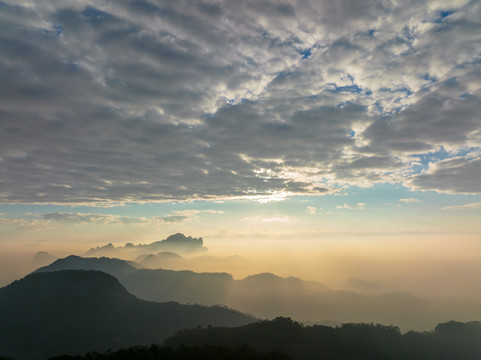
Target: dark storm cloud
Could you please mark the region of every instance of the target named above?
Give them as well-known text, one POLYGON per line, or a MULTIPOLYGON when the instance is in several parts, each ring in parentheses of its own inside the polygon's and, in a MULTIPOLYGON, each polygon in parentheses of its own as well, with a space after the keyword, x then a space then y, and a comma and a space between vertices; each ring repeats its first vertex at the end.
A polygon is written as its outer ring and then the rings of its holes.
MULTIPOLYGON (((459 3, 446 15, 444 4, 432 2, 399 7, 391 1, 365 1, 361 6, 355 1, 251 1, 183 1, 167 2, 131 1, 55 1, 47 3, 6 1, 0 7, 0 203, 94 203, 233 198, 283 193, 304 194, 324 194, 335 190, 337 183, 402 181, 413 162, 410 156, 445 146, 453 156, 462 148, 478 149, 481 142, 480 109, 480 4, 459 3)), ((455 192, 478 192, 455 171, 441 183, 429 177, 447 164, 441 163, 406 183, 416 187, 455 192)))

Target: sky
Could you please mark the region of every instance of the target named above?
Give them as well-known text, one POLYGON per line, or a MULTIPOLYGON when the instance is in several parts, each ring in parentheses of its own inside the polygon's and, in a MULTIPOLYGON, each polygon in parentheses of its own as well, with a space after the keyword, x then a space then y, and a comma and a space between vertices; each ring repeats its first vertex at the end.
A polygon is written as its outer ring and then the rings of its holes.
MULTIPOLYGON (((0 8, 0 253, 50 251, 58 254, 84 251, 93 245, 153 242, 178 232, 203 238, 209 250, 255 256, 268 254, 280 264, 305 252, 336 265, 306 269, 301 275, 316 279, 336 270, 340 277, 361 273, 371 277, 386 272, 396 277, 412 263, 412 280, 428 266, 447 273, 445 264, 453 264, 453 285, 461 276, 481 276, 481 197, 481 3, 477 1, 304 0, 280 1, 123 1, 54 0, 44 1, 2 0, 0 8)), ((284 272, 299 270, 300 260, 284 272)))

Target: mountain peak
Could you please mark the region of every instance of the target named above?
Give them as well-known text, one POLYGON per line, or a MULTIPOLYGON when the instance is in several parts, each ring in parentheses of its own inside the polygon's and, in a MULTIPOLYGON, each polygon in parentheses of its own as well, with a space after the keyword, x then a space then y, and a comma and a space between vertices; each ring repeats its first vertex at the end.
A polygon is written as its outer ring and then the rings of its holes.
POLYGON ((164 241, 167 242, 174 242, 179 243, 177 242, 188 243, 196 243, 202 245, 203 245, 203 241, 201 237, 199 238, 194 238, 191 236, 185 236, 185 235, 181 233, 177 233, 167 237, 164 241))
POLYGON ((57 260, 57 257, 47 252, 43 251, 38 251, 31 261, 32 266, 38 267, 43 266, 45 266, 57 260))
POLYGON ((119 278, 124 277, 136 271, 141 266, 133 262, 114 258, 100 257, 101 258, 91 257, 93 258, 86 257, 82 257, 74 255, 71 255, 65 258, 57 260, 51 264, 35 270, 35 273, 42 272, 47 272, 70 269, 71 270, 95 270, 107 273, 119 278))
POLYGON ((201 237, 195 238, 191 236, 187 236, 181 233, 176 233, 167 237, 166 239, 153 242, 149 244, 143 244, 135 245, 131 243, 126 243, 125 246, 116 247, 110 243, 104 246, 98 246, 87 251, 84 255, 89 256, 99 256, 124 257, 127 253, 129 258, 133 258, 131 255, 138 256, 147 252, 152 252, 167 251, 179 253, 193 253, 206 252, 208 249, 203 244, 203 240, 201 237))
POLYGON ((28 302, 34 298, 39 302, 46 304, 50 307, 49 311, 55 312, 60 311, 63 306, 72 309, 77 305, 88 303, 93 305, 100 300, 119 303, 119 301, 128 302, 137 298, 129 293, 125 289, 115 277, 100 271, 90 270, 59 270, 61 271, 32 273, 20 280, 15 281, 9 285, 2 289, 2 294, 14 294, 18 306, 28 307, 28 302), (50 300, 56 299, 55 304, 50 300))
POLYGON ((191 236, 186 236, 181 233, 177 233, 167 237, 166 239, 159 241, 146 245, 141 245, 146 249, 153 251, 171 251, 176 252, 187 253, 200 252, 207 251, 207 248, 203 246, 203 238, 194 238, 191 236))

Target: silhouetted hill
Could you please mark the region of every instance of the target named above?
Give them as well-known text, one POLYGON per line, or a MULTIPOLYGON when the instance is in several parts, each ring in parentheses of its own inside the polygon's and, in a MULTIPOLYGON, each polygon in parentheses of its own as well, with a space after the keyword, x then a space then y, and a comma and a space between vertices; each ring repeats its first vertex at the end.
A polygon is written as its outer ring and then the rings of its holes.
POLYGON ((72 255, 65 258, 56 260, 56 261, 49 265, 35 270, 34 273, 41 272, 48 272, 62 270, 95 270, 104 272, 118 278, 122 278, 136 271, 141 266, 135 262, 113 258, 102 257, 100 258, 86 258, 72 255))
POLYGON ((345 289, 349 290, 356 291, 363 293, 380 293, 386 291, 386 287, 379 283, 365 280, 360 278, 351 277, 346 280, 345 289))
POLYGON ((126 244, 125 247, 116 247, 111 243, 109 243, 103 246, 99 246, 89 249, 86 253, 82 254, 89 257, 104 257, 102 256, 111 257, 121 257, 128 251, 132 251, 132 247, 130 243, 126 244))
POLYGON ((122 282, 127 289, 134 294, 143 299, 154 301, 166 301, 173 300, 185 303, 197 303, 209 305, 222 304, 226 305, 228 294, 234 281, 231 275, 226 273, 196 273, 192 271, 180 271, 157 269, 153 270, 149 269, 142 269, 122 278, 122 282))
POLYGON ((345 324, 335 328, 323 326, 305 327, 287 318, 277 318, 271 321, 263 321, 235 328, 208 328, 184 329, 165 341, 163 346, 137 347, 101 354, 90 353, 83 356, 60 356, 49 360, 114 360, 119 359, 154 360, 206 359, 213 360, 281 359, 308 360, 320 359, 345 360, 479 360, 481 356, 481 322, 462 323, 453 321, 437 325, 434 331, 421 333, 412 332, 402 335, 397 327, 368 324, 345 324))
POLYGON ((60 269, 99 270, 116 276, 129 292, 145 300, 162 302, 171 301, 209 305, 221 304, 253 315, 260 318, 273 318, 277 316, 291 317, 297 320, 321 323, 331 320, 338 323, 355 322, 374 322, 399 326, 404 330, 432 328, 440 317, 435 308, 424 300, 410 293, 396 292, 376 294, 362 294, 351 291, 328 290, 322 283, 305 281, 294 277, 285 278, 269 273, 256 274, 241 280, 234 280, 229 273, 198 273, 191 271, 179 271, 159 269, 136 269, 133 265, 140 266, 135 263, 117 259, 99 258, 85 258, 69 256, 37 271, 52 271, 60 269))
POLYGON ((188 268, 188 260, 176 253, 163 251, 156 254, 143 254, 136 258, 136 261, 145 267, 153 269, 163 268, 164 269, 175 269, 184 270, 188 268))
POLYGON ((454 321, 438 325, 433 332, 418 333, 412 332, 402 335, 397 327, 368 324, 346 324, 335 328, 324 326, 305 327, 287 318, 276 318, 275 320, 258 322, 235 328, 209 328, 185 329, 163 342, 167 346, 200 346, 204 345, 236 347, 243 343, 260 351, 271 351, 279 349, 289 354, 293 359, 306 360, 314 359, 375 360, 387 359, 398 360, 481 360, 481 322, 462 323, 454 321))
POLYGON ((180 270, 189 270, 199 272, 217 272, 221 269, 227 272, 232 272, 244 271, 252 266, 252 262, 238 255, 226 256, 201 255, 187 258, 173 252, 167 251, 162 251, 155 254, 151 253, 145 253, 140 255, 135 258, 135 261, 147 268, 154 269, 163 268, 161 269, 180 270))
POLYGON ((239 287, 256 288, 266 288, 266 286, 270 288, 280 288, 285 289, 289 291, 295 291, 308 289, 319 290, 328 290, 329 288, 325 285, 321 283, 313 281, 305 281, 299 278, 295 277, 290 277, 284 278, 274 274, 270 273, 262 273, 249 276, 239 282, 239 287))
POLYGON ((230 274, 222 273, 197 273, 190 271, 157 270, 141 269, 121 279, 121 281, 130 292, 143 299, 153 301, 165 301, 172 300, 184 303, 196 303, 209 305, 223 304, 261 318, 273 318, 277 316, 287 316, 302 320, 313 320, 322 321, 331 320, 341 322, 374 322, 399 325, 408 330, 420 326, 434 326, 434 314, 429 308, 425 301, 409 293, 398 292, 370 295, 346 291, 327 290, 322 284, 315 282, 307 282, 295 277, 282 278, 276 275, 267 273, 250 276, 242 280, 234 280, 230 274))
MULTIPOLYGON (((226 273, 198 273, 186 270, 180 271, 157 269, 136 269, 139 265, 134 262, 103 257, 99 258, 85 258, 72 255, 56 261, 48 266, 37 269, 34 273, 72 269, 73 270, 98 270, 117 277, 127 290, 142 299, 159 302, 176 301, 183 303, 192 303, 208 305, 226 304, 228 293, 234 281, 231 275, 226 273)), ((169 257, 177 257, 172 253, 160 253, 169 257)))
POLYGON ((29 360, 41 359, 61 353, 73 354, 84 353, 88 351, 103 351, 125 347, 158 343, 176 331, 183 328, 209 325, 236 326, 252 322, 253 318, 226 308, 183 305, 174 302, 157 303, 140 300, 126 291, 119 281, 110 275, 97 271, 64 270, 52 272, 35 273, 0 289, 0 355, 29 360))
POLYGON ((190 261, 191 270, 198 271, 202 268, 202 271, 215 271, 219 269, 229 269, 229 271, 237 272, 240 270, 244 270, 252 266, 252 262, 244 257, 238 255, 222 256, 204 255, 200 255, 189 259, 190 261))
POLYGON ((89 353, 83 356, 72 356, 66 355, 53 357, 47 360, 290 360, 291 358, 286 354, 278 351, 266 352, 260 352, 253 348, 244 345, 239 347, 213 346, 181 346, 177 348, 164 347, 157 345, 139 346, 100 354, 96 353, 89 353))
POLYGON ((395 324, 407 330, 422 327, 434 326, 434 315, 425 301, 409 293, 396 292, 377 294, 362 294, 350 291, 329 290, 320 283, 304 281, 294 277, 283 278, 269 273, 264 273, 250 276, 235 283, 230 294, 228 305, 263 318, 273 318, 277 316, 291 317, 300 320, 315 321, 319 322, 328 320, 342 323, 349 322, 374 322, 388 324, 395 324))

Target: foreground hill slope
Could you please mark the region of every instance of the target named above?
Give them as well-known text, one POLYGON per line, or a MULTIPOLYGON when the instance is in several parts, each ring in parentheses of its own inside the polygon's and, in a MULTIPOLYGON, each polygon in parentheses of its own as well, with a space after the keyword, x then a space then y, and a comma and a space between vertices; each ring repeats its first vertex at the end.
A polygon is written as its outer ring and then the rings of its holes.
MULTIPOLYGON (((246 346, 236 347, 214 346, 181 346, 176 348, 166 347, 153 344, 150 346, 139 346, 103 353, 88 353, 84 355, 70 356, 72 355, 62 355, 53 357, 47 360, 292 360, 292 358, 286 354, 278 351, 264 352, 260 352, 253 348, 246 346)), ((0 358, 0 360, 13 360, 11 359, 4 359, 0 358)))
POLYGON ((481 322, 475 321, 465 323, 452 321, 438 325, 433 332, 409 332, 402 335, 397 327, 368 324, 347 324, 334 328, 323 326, 305 327, 287 318, 276 318, 275 320, 258 322, 235 328, 224 328, 190 329, 182 330, 164 342, 164 345, 172 347, 185 346, 224 346, 236 348, 242 345, 248 345, 259 351, 271 351, 278 350, 289 355, 293 359, 303 360, 326 359, 361 360, 455 360, 481 360, 481 322))
POLYGON ((102 272, 95 271, 65 270, 56 272, 35 273, 0 289, 0 356, 9 356, 19 359, 33 360, 64 353, 75 354, 91 351, 103 351, 138 345, 145 345, 162 342, 165 338, 183 328, 212 325, 217 326, 236 326, 253 322, 253 318, 227 308, 183 305, 174 302, 164 303, 155 303, 141 300, 126 291, 116 278, 102 272))
POLYGON ((101 354, 91 353, 81 356, 59 356, 49 360, 116 360, 120 359, 153 360, 207 359, 212 360, 317 360, 321 359, 344 360, 479 360, 481 356, 481 322, 473 321, 465 323, 452 321, 437 325, 434 331, 420 333, 416 332, 401 333, 397 327, 358 323, 345 324, 335 328, 324 326, 313 326, 305 327, 287 318, 277 318, 271 321, 262 321, 235 328, 212 327, 181 330, 175 335, 165 341, 163 345, 139 346, 101 354))

